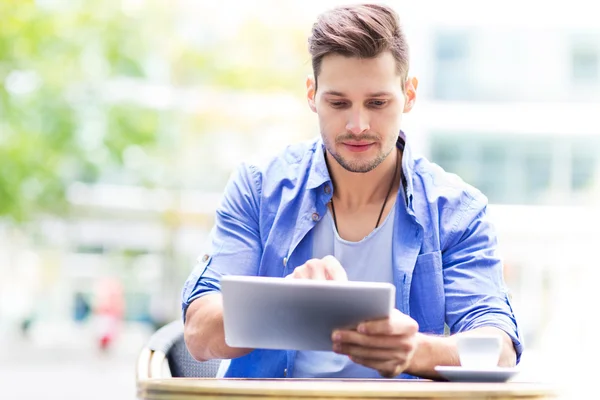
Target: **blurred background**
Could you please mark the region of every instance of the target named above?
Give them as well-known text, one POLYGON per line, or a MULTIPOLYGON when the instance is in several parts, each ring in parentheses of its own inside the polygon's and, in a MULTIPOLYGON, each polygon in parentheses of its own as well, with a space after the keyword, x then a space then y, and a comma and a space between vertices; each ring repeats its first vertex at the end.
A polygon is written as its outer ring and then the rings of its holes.
MULTIPOLYGON (((240 161, 265 159, 288 144, 318 136, 317 120, 305 104, 304 82, 311 69, 306 41, 316 14, 342 1, 134 0, 0 0, 0 390, 14 398, 96 398, 131 399, 135 397, 135 357, 150 335, 161 325, 180 317, 180 292, 213 222, 213 213, 230 172, 240 161)), ((596 307, 600 264, 596 251, 600 246, 600 27, 592 2, 496 1, 386 1, 399 12, 411 49, 411 75, 419 77, 419 96, 415 109, 405 117, 404 129, 416 150, 483 191, 489 198, 505 262, 505 276, 526 343, 520 379, 562 382, 577 390, 592 373, 598 355, 596 307)))

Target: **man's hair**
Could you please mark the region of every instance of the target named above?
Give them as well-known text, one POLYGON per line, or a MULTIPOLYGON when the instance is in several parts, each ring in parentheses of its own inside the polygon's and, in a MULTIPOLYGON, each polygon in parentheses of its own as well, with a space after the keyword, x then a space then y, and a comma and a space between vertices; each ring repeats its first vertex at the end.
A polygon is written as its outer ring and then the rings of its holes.
POLYGON ((409 61, 408 52, 408 46, 400 25, 398 14, 387 6, 372 4, 361 4, 336 7, 321 14, 313 26, 311 35, 308 40, 315 82, 320 71, 322 60, 327 54, 338 54, 349 57, 368 58, 374 58, 389 50, 396 60, 398 73, 405 79, 407 74, 409 61))

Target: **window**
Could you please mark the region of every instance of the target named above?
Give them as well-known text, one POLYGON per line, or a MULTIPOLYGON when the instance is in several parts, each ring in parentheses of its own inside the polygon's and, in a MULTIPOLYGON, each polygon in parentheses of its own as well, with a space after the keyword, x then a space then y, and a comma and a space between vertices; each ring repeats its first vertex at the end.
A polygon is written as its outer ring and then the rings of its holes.
POLYGON ((595 177, 600 161, 600 140, 587 140, 581 139, 574 142, 571 151, 571 188, 574 192, 590 190, 595 183, 594 178, 600 181, 600 177, 595 177))
POLYGON ((435 56, 434 95, 436 99, 447 100, 451 99, 458 100, 468 99, 470 92, 469 59, 470 55, 470 42, 468 32, 456 31, 441 31, 436 33, 435 40, 435 56))
POLYGON ((560 138, 534 135, 495 135, 472 133, 432 133, 430 159, 449 172, 456 173, 463 179, 483 192, 491 203, 510 204, 535 204, 551 202, 557 199, 575 200, 575 195, 592 190, 600 181, 600 138, 581 138, 562 135, 560 138))
POLYGON ((600 58, 598 46, 575 44, 571 50, 571 78, 574 84, 597 84, 599 80, 600 70, 600 58))

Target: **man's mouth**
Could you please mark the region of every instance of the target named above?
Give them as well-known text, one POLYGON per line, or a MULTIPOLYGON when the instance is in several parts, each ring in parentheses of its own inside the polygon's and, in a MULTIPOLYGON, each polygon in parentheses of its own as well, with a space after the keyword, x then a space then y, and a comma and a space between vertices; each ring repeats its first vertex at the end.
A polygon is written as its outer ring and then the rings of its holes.
POLYGON ((356 152, 361 152, 369 150, 374 144, 373 142, 344 142, 343 144, 349 151, 356 152))

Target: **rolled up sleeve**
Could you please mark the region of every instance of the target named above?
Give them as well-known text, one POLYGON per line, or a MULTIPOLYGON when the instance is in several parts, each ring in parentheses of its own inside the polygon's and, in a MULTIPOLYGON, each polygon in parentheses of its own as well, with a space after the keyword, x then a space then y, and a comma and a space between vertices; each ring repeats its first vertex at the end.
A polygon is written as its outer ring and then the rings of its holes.
POLYGON ((184 284, 182 292, 182 310, 184 321, 187 309, 191 302, 209 293, 220 292, 220 281, 223 275, 256 275, 262 250, 259 226, 260 180, 258 171, 253 167, 242 164, 234 173, 226 185, 223 198, 216 212, 215 222, 208 239, 205 251, 199 256, 195 267, 184 284))
POLYGON ((503 266, 497 251, 497 238, 495 230, 486 212, 487 199, 482 195, 467 198, 462 212, 457 213, 442 254, 446 300, 446 322, 452 334, 486 326, 496 327, 507 333, 512 339, 519 363, 523 350, 522 338, 503 277, 503 266))

